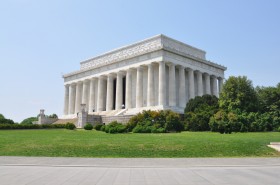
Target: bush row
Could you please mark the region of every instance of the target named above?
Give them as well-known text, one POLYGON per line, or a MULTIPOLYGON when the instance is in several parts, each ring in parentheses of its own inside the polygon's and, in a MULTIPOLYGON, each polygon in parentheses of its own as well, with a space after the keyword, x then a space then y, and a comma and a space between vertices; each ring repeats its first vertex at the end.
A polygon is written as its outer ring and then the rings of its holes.
POLYGON ((43 125, 35 124, 0 124, 0 129, 48 129, 61 128, 65 128, 66 125, 64 124, 41 124, 43 125))

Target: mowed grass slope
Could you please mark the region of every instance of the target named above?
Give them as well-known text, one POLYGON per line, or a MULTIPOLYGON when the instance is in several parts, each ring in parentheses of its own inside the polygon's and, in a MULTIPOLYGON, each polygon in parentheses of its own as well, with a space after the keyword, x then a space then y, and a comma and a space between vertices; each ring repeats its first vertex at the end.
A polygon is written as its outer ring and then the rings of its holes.
POLYGON ((53 156, 76 157, 166 157, 253 157, 280 157, 280 153, 275 151, 267 146, 269 142, 276 141, 280 142, 280 132, 260 133, 243 133, 223 134, 207 132, 190 132, 159 134, 108 134, 97 131, 92 131, 78 130, 74 131, 62 129, 58 130, 4 130, 0 131, 0 156, 53 156))

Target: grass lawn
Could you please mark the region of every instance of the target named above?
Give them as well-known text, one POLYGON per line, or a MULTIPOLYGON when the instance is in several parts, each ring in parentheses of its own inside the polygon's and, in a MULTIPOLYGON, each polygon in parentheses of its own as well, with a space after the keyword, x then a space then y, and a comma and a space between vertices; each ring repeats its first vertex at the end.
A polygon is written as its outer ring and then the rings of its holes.
POLYGON ((280 132, 252 133, 243 133, 223 134, 207 132, 189 132, 162 134, 108 134, 98 131, 92 131, 78 130, 74 131, 61 129, 44 130, 0 130, 0 156, 53 156, 76 157, 166 157, 245 157, 280 157, 280 153, 266 146, 271 142, 280 142, 280 132))

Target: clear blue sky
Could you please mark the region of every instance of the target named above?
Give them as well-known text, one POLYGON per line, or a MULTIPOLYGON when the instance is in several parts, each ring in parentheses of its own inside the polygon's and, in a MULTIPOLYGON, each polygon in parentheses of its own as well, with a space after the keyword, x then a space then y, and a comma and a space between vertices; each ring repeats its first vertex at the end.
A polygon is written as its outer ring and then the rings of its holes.
POLYGON ((58 0, 8 0, 0 2, 0 113, 7 117, 19 122, 28 117, 37 115, 42 108, 46 109, 46 114, 62 114, 64 90, 62 74, 74 71, 79 69, 79 63, 84 60, 115 48, 135 42, 161 33, 207 51, 207 59, 228 67, 226 77, 233 75, 245 75, 253 81, 254 86, 260 85, 265 86, 275 86, 280 80, 279 70, 280 66, 280 0, 143 0, 139 1, 123 0, 58 0))

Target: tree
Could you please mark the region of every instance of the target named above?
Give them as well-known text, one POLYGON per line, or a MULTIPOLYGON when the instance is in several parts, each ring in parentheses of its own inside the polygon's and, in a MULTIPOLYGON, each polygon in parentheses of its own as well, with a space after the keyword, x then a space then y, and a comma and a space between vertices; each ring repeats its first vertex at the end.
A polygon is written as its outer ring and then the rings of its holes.
POLYGON ((273 129, 276 130, 280 125, 280 83, 275 87, 257 87, 256 89, 259 102, 260 111, 262 114, 262 116, 260 122, 263 122, 264 120, 270 124, 272 125, 270 127, 266 127, 268 131, 269 130, 273 129))
POLYGON ((51 118, 57 118, 59 117, 55 114, 52 114, 47 117, 51 118))
POLYGON ((204 95, 202 96, 198 96, 188 102, 185 109, 185 128, 186 130, 197 131, 206 131, 210 130, 209 123, 211 117, 217 112, 219 107, 218 104, 218 98, 215 96, 208 95, 204 95))
POLYGON ((259 102, 260 111, 263 113, 265 112, 269 112, 278 110, 279 112, 280 106, 280 83, 275 87, 257 87, 256 90, 259 102))
POLYGON ((38 118, 36 117, 30 117, 25 119, 19 124, 32 124, 32 122, 37 121, 38 121, 38 118))
POLYGON ((219 105, 221 109, 229 111, 248 112, 256 112, 258 109, 258 101, 256 92, 250 80, 248 80, 246 76, 240 76, 236 77, 232 76, 225 81, 222 92, 221 92, 219 101, 219 105))
POLYGON ((0 116, 0 124, 14 124, 14 121, 10 119, 6 119, 1 113, 0 116))

